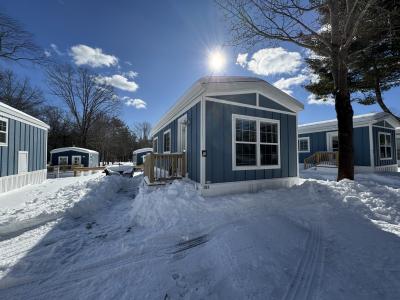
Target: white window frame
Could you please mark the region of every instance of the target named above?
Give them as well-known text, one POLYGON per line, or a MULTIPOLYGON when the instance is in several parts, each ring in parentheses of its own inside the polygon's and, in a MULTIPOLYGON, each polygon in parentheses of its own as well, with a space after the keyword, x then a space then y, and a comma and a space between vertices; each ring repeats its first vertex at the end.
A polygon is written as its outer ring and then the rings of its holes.
POLYGON ((378 149, 380 160, 391 160, 393 159, 393 155, 392 138, 392 134, 387 132, 378 132, 378 149), (389 157, 382 158, 381 155, 380 147, 385 147, 385 154, 387 154, 386 152, 386 148, 391 148, 391 156, 389 157), (390 144, 388 145, 386 145, 386 138, 383 140, 385 140, 385 144, 383 145, 381 145, 381 141, 380 137, 381 135, 388 136, 390 136, 390 144))
POLYGON ((29 169, 29 155, 28 151, 18 151, 18 174, 23 174, 28 173, 29 169), (21 169, 19 156, 21 155, 19 154, 26 154, 26 171, 22 171, 21 169))
POLYGON ((71 159, 72 161, 71 160, 71 165, 74 165, 74 159, 75 157, 79 157, 79 165, 83 164, 82 163, 82 156, 78 155, 73 155, 71 159))
POLYGON ((165 154, 171 153, 171 147, 172 143, 171 139, 172 141, 171 129, 166 130, 163 134, 163 153, 167 153, 165 154), (168 134, 170 135, 169 142, 169 151, 164 151, 165 149, 165 135, 168 134))
POLYGON ((8 146, 8 135, 9 123, 7 118, 0 117, 0 121, 4 121, 6 124, 6 131, 2 131, 0 132, 5 132, 6 136, 6 139, 4 143, 2 142, 0 142, 0 146, 8 146))
MULTIPOLYGON (((279 120, 263 118, 256 117, 244 115, 232 114, 232 171, 247 170, 253 170, 276 169, 280 169, 281 167, 280 139, 280 122, 279 120), (236 166, 236 143, 247 143, 245 142, 236 142, 236 120, 238 119, 256 121, 256 166, 236 166), (277 124, 278 141, 277 144, 273 143, 260 143, 260 122, 270 123, 277 124), (277 145, 278 161, 278 165, 261 165, 261 160, 260 145, 264 145, 264 144, 268 145, 270 144, 277 145)), ((250 144, 254 144, 254 142, 247 142, 250 144)))
POLYGON ((158 148, 159 148, 158 145, 158 137, 154 137, 156 138, 153 138, 153 151, 154 153, 158 153, 158 148), (154 149, 154 142, 156 144, 157 148, 155 151, 154 149))
POLYGON ((68 156, 58 156, 58 165, 60 165, 60 158, 66 158, 67 160, 67 166, 69 162, 68 156))
POLYGON ((298 137, 298 153, 309 153, 310 151, 310 137, 298 137), (300 141, 302 141, 303 140, 307 140, 307 150, 300 150, 300 141))

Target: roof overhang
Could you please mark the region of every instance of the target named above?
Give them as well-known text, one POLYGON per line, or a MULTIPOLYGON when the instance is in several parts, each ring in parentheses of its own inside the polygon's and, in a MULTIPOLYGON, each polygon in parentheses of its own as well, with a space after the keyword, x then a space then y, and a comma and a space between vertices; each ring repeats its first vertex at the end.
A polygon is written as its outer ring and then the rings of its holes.
POLYGON ((84 148, 76 147, 61 147, 63 148, 59 148, 53 149, 49 152, 52 153, 58 153, 68 151, 73 151, 86 153, 93 154, 98 154, 98 152, 96 151, 84 148))
POLYGON ((39 119, 38 119, 25 113, 14 108, 4 103, 0 102, 0 115, 23 123, 37 127, 42 129, 47 130, 51 127, 39 119))

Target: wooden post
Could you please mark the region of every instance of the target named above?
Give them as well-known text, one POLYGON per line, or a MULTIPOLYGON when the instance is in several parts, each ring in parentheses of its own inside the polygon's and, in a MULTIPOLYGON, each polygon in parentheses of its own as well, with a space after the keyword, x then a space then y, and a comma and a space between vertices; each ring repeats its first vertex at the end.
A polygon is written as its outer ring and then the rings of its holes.
MULTIPOLYGON (((154 181, 154 161, 155 161, 153 153, 150 153, 149 160, 148 169, 149 167, 148 174, 149 174, 148 177, 150 182, 153 183, 154 181)), ((147 163, 147 158, 146 161, 147 163)))

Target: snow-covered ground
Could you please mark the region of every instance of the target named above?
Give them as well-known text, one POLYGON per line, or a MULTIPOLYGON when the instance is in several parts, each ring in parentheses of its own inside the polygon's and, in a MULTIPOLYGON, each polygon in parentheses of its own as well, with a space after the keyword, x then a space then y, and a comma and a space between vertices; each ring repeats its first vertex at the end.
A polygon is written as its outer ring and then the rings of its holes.
MULTIPOLYGON (((235 299, 399 299, 400 291, 400 176, 361 175, 354 181, 333 182, 334 175, 317 173, 311 170, 302 172, 304 179, 300 185, 289 189, 267 190, 257 193, 208 198, 200 197, 190 181, 176 181, 164 187, 143 187, 141 174, 131 178, 98 175, 88 176, 84 180, 57 187, 47 183, 29 189, 31 200, 14 208, 0 208, 0 299, 235 299)), ((25 197, 22 190, 13 197, 25 197)))

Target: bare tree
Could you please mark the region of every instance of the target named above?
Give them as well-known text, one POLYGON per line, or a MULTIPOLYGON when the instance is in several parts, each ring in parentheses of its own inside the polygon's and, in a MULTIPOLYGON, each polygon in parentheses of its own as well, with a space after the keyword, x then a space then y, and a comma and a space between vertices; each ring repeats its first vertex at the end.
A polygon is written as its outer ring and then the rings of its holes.
POLYGON ((151 125, 149 122, 143 121, 145 122, 139 122, 135 123, 133 127, 133 131, 139 142, 139 147, 147 147, 151 146, 151 143, 149 139, 151 130, 151 125))
POLYGON ((259 42, 272 41, 289 42, 303 48, 309 49, 330 58, 332 64, 331 69, 334 86, 335 107, 338 121, 339 143, 339 154, 338 181, 345 178, 354 179, 353 140, 353 111, 350 99, 350 94, 347 79, 349 69, 348 64, 352 54, 351 47, 358 37, 360 29, 368 28, 368 24, 381 18, 380 11, 385 9, 382 1, 372 0, 313 0, 308 1, 296 0, 216 0, 217 4, 222 8, 231 22, 231 30, 234 37, 232 41, 236 44, 252 45, 259 42), (369 18, 365 18, 368 12, 369 18), (370 10, 374 10, 373 15, 370 10))
POLYGON ((106 114, 115 112, 120 102, 115 95, 112 87, 98 81, 96 75, 91 73, 87 68, 75 68, 70 65, 54 65, 48 69, 47 73, 51 92, 62 100, 67 106, 76 124, 80 135, 80 145, 86 148, 87 144, 88 133, 96 118, 101 113, 106 114))
POLYGON ((38 118, 41 114, 41 108, 45 101, 42 91, 38 88, 32 86, 28 78, 21 79, 17 77, 13 71, 9 70, 0 71, 0 101, 5 103, 17 109, 34 116, 38 118))
POLYGON ((25 30, 19 22, 8 16, 3 13, 0 13, 0 58, 13 61, 22 61, 22 60, 34 62, 41 62, 45 60, 44 51, 40 47, 36 45, 33 39, 33 35, 29 32, 25 30))

